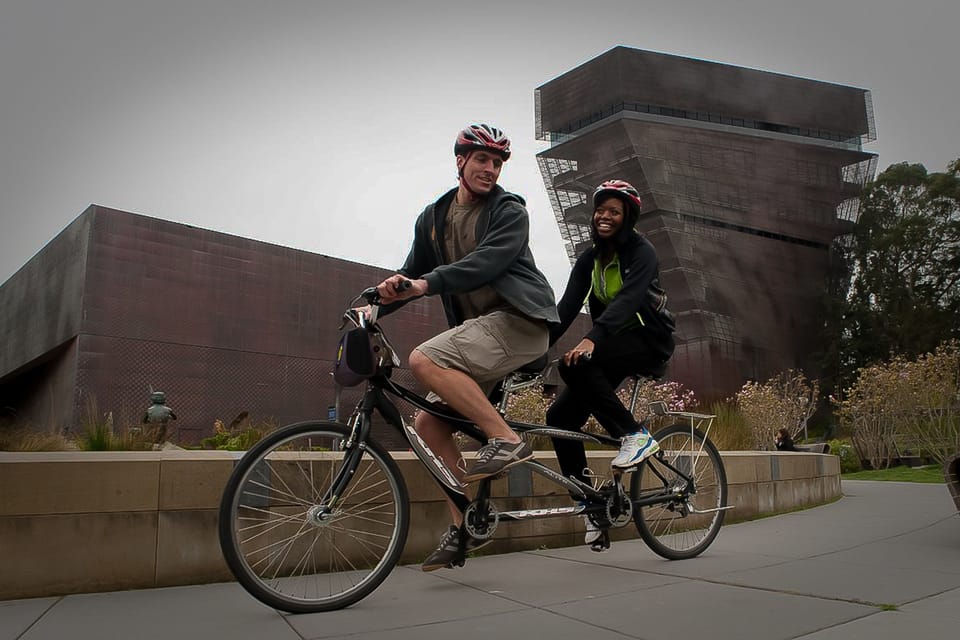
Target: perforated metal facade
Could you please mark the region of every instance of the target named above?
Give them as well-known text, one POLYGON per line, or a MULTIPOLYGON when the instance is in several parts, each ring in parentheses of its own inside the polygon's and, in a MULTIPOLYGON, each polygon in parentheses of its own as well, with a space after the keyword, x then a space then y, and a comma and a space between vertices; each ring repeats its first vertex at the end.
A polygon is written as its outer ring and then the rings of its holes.
MULTIPOLYGON (((75 432, 92 406, 101 414, 111 413, 116 427, 140 423, 152 389, 163 390, 178 417, 172 428, 173 440, 192 444, 213 433, 215 420, 227 425, 244 411, 254 425, 326 418, 335 395, 331 372, 341 314, 353 296, 391 274, 389 270, 92 205, 0 288, 0 422, 13 413, 19 423, 41 429, 56 428, 75 432)), ((448 327, 438 298, 412 302, 383 321, 403 360, 416 345, 448 327)), ((407 445, 393 430, 375 424, 382 442, 394 448, 407 445)), ((361 387, 345 390, 341 406, 349 410, 358 400, 361 387)), ((401 368, 393 374, 402 385, 419 388, 409 371, 401 368)), ((412 415, 412 406, 399 406, 404 415, 412 415)))
POLYGON ((597 184, 608 178, 626 179, 639 189, 645 206, 637 227, 656 247, 661 263, 661 278, 669 296, 669 306, 678 318, 678 346, 667 375, 690 386, 703 398, 727 397, 748 379, 764 379, 780 371, 799 367, 812 374, 820 320, 816 313, 824 282, 830 241, 856 221, 859 189, 874 175, 877 157, 861 148, 875 137, 870 94, 866 90, 646 51, 617 47, 536 89, 537 137, 552 144, 537 157, 571 263, 589 241, 590 195, 597 184))

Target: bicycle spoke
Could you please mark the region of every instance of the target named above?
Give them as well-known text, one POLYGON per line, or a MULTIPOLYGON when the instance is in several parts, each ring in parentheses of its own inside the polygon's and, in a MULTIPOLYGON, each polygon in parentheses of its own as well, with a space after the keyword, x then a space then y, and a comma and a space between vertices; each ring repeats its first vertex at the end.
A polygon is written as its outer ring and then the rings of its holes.
POLYGON ((632 480, 631 492, 635 499, 651 499, 659 494, 664 497, 656 503, 638 507, 634 512, 638 530, 650 548, 660 555, 670 559, 694 557, 707 548, 717 534, 722 523, 726 501, 726 480, 721 458, 713 445, 698 431, 683 425, 674 425, 655 434, 662 452, 642 463, 632 480), (712 510, 708 513, 695 513, 699 510, 712 510))
POLYGON ((408 519, 408 498, 395 462, 369 442, 339 497, 332 494, 332 484, 341 473, 347 453, 332 450, 346 439, 347 428, 334 423, 313 423, 279 431, 238 465, 231 499, 226 493, 221 509, 221 543, 230 567, 248 590, 269 605, 291 611, 319 611, 341 608, 363 597, 386 577, 402 550, 408 519))

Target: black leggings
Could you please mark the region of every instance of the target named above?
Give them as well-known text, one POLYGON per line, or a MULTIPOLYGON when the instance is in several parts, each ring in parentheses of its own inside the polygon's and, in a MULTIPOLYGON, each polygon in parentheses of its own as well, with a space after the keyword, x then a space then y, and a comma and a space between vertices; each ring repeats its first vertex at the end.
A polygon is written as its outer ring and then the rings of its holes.
MULTIPOLYGON (((546 424, 552 427, 576 431, 581 429, 591 414, 612 437, 619 438, 640 430, 640 426, 617 396, 616 390, 625 378, 636 373, 659 371, 665 363, 660 356, 652 353, 639 332, 626 332, 596 346, 590 361, 567 367, 561 360, 558 371, 566 385, 546 413, 546 424)), ((587 465, 584 445, 582 441, 552 438, 561 471, 565 477, 573 476, 584 482, 588 482, 583 472, 587 465)))

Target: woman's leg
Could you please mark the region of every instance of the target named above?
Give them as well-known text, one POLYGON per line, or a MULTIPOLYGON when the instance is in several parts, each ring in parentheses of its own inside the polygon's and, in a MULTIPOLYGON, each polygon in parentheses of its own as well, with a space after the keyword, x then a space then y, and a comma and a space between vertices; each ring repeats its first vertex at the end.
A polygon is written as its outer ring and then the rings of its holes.
MULTIPOLYGON (((585 423, 589 415, 589 409, 574 398, 569 389, 564 388, 546 412, 546 425, 551 427, 574 431, 579 430, 585 423)), ((582 441, 559 438, 552 438, 561 472, 566 477, 572 476, 583 482, 590 484, 584 473, 587 464, 584 445, 582 441)))
POLYGON ((635 333, 625 333, 597 346, 590 360, 568 367, 561 363, 559 373, 576 400, 588 409, 611 436, 618 438, 639 431, 639 425, 615 391, 625 378, 641 370, 654 368, 652 364, 653 356, 640 336, 635 333))

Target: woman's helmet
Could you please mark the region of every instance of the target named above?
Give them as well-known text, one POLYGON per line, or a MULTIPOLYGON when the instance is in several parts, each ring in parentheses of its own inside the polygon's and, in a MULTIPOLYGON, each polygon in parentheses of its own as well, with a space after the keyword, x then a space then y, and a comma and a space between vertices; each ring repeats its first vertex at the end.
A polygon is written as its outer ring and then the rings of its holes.
POLYGON ((462 130, 457 137, 454 148, 454 155, 465 155, 470 152, 483 149, 498 154, 505 161, 509 159, 511 153, 510 141, 501 130, 486 124, 472 124, 462 130))
POLYGON ((627 212, 634 223, 639 217, 642 206, 642 202, 638 191, 632 185, 625 181, 613 179, 604 182, 594 191, 593 198, 594 209, 606 198, 613 196, 618 197, 626 203, 631 210, 627 212))

